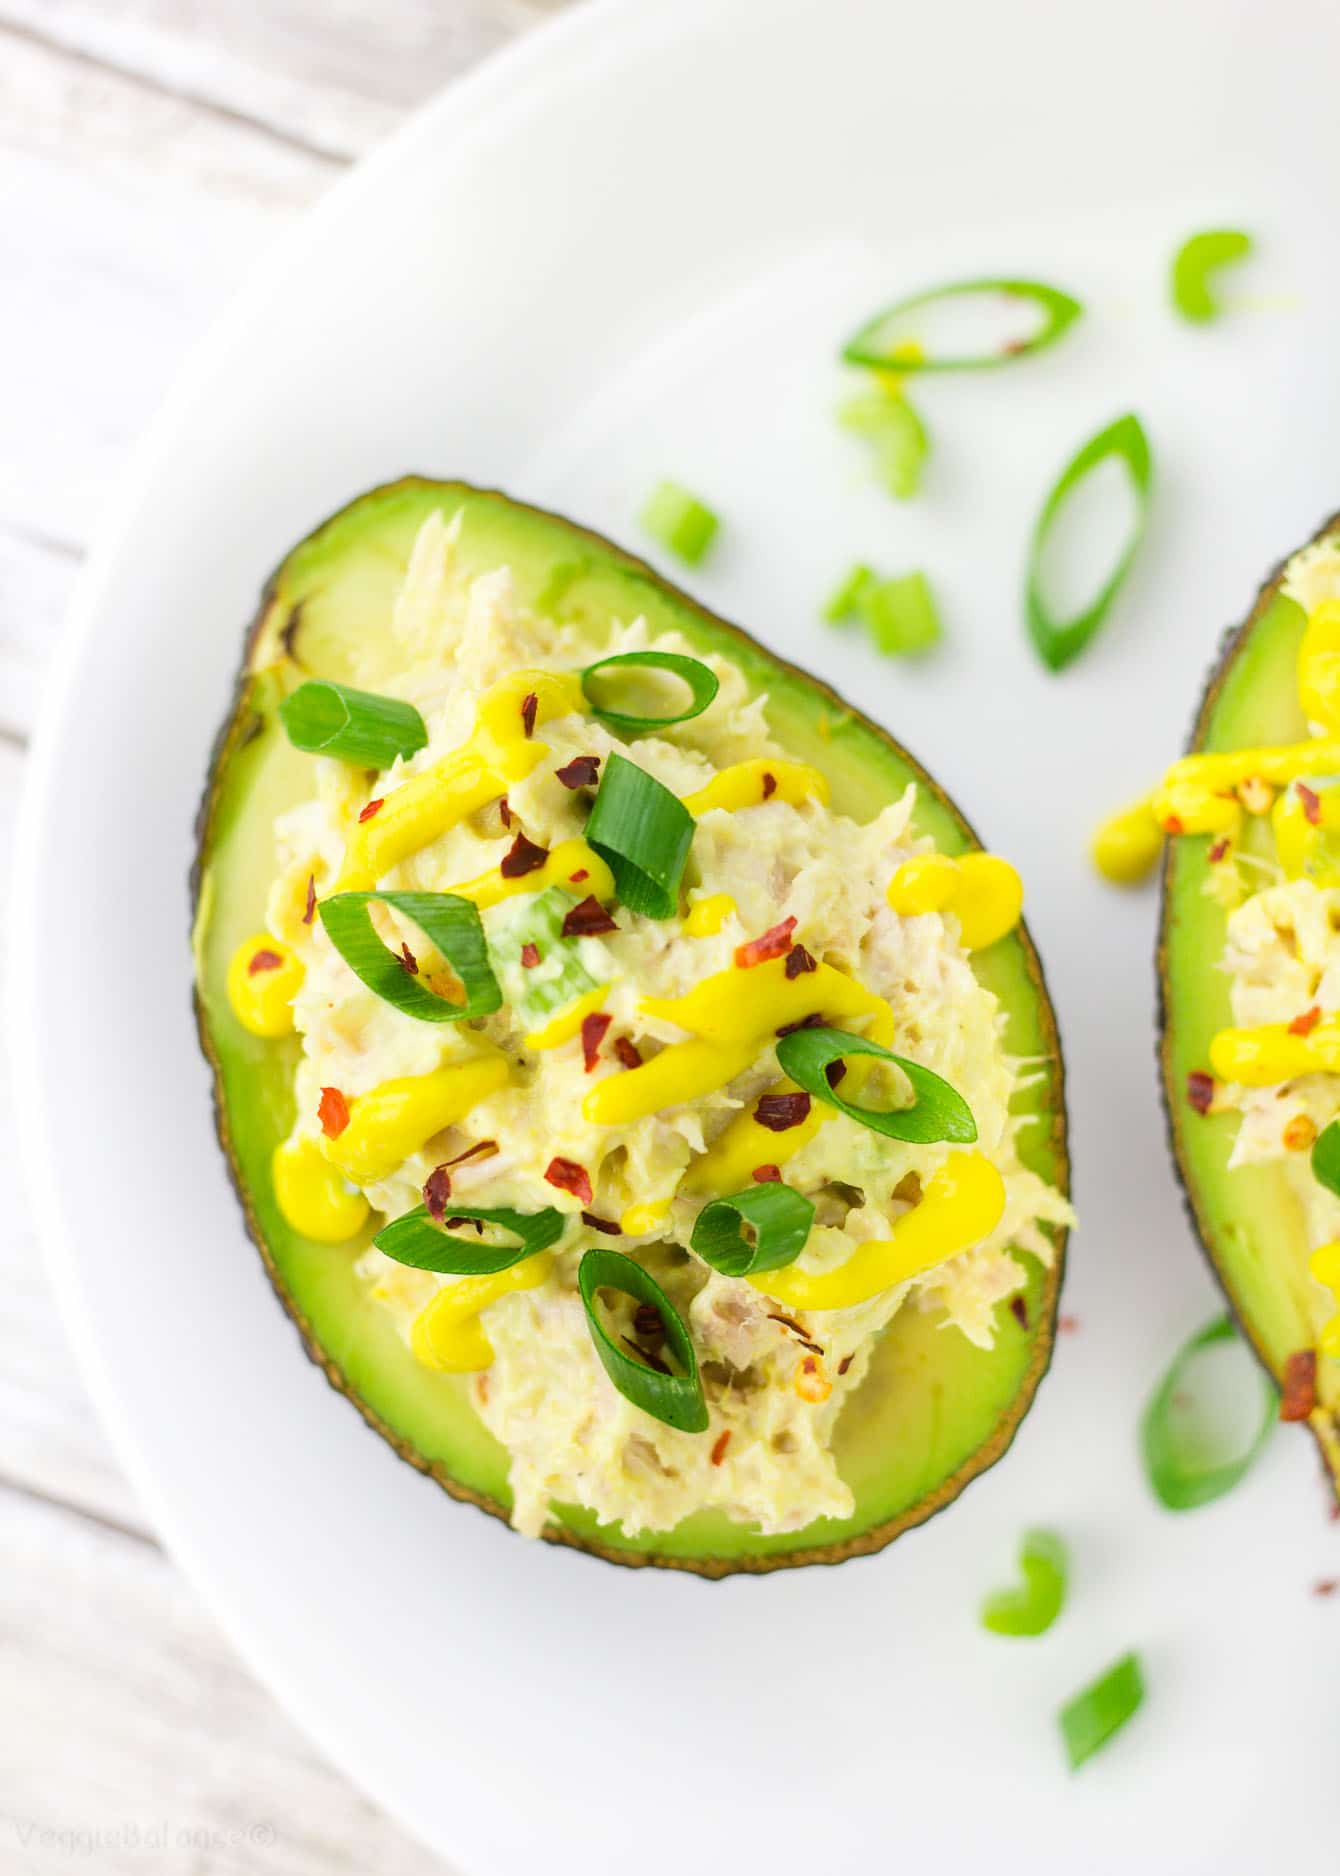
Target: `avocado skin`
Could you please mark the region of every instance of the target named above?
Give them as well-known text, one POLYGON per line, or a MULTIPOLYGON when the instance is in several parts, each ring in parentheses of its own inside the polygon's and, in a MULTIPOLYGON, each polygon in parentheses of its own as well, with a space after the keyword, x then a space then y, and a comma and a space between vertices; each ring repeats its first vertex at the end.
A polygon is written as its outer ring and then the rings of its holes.
MULTIPOLYGON (((214 742, 205 787, 195 820, 196 852, 189 879, 192 931, 200 918, 228 763, 256 737, 263 724, 251 705, 253 687, 265 679, 252 671, 253 660, 268 631, 274 645, 301 670, 302 602, 285 608, 282 622, 274 617, 287 572, 300 551, 367 505, 423 489, 502 508, 567 530, 575 550, 613 561, 635 578, 648 582, 732 649, 756 660, 762 650, 747 632, 707 611, 648 565, 589 529, 491 490, 414 475, 372 489, 334 512, 281 561, 264 586, 257 610, 244 635, 242 660, 227 717, 214 742)), ((545 1541, 577 1549, 623 1567, 673 1569, 711 1580, 813 1564, 836 1564, 875 1553, 950 1504, 973 1479, 997 1463, 1010 1446, 1051 1362, 1068 1232, 1051 1229, 1054 1251, 1035 1302, 1028 1366, 992 1433, 968 1458, 899 1514, 840 1540, 772 1554, 688 1555, 630 1549, 553 1520, 542 1533, 545 1541)), ((225 1098, 224 1069, 197 976, 193 997, 200 1047, 211 1068, 214 1121, 244 1220, 278 1298, 312 1362, 398 1455, 460 1502, 469 1503, 506 1523, 509 1509, 489 1492, 476 1490, 422 1452, 367 1401, 323 1345, 283 1278, 242 1171, 225 1098)), ((1017 932, 1050 1074, 1048 1153, 1059 1190, 1069 1192, 1069 1161, 1061 1045, 1040 959, 1024 923, 1017 932)), ((950 816, 968 845, 982 846, 970 824, 931 776, 899 743, 820 680, 769 651, 762 654, 783 677, 805 687, 816 705, 829 707, 834 723, 858 722, 909 769, 920 790, 950 816)))
MULTIPOLYGON (((1156 1063, 1167 1138, 1186 1214, 1195 1239, 1243 1337, 1276 1387, 1282 1385, 1281 1365, 1272 1358, 1263 1332, 1242 1300, 1231 1274, 1232 1259, 1219 1243, 1191 1165, 1185 1129, 1190 1111, 1174 1060, 1175 1020, 1171 982, 1171 957, 1176 925, 1176 841, 1168 840, 1160 872, 1160 910, 1154 963, 1157 989, 1156 1063)), ((1189 755, 1201 749, 1236 662, 1251 643, 1252 635, 1281 593, 1291 554, 1278 563, 1259 588, 1252 607, 1244 621, 1225 630, 1193 718, 1184 753, 1189 755)), ((1308 1419, 1328 1488, 1340 1505, 1340 1418, 1320 1408, 1308 1419)), ((1339 511, 1320 525, 1304 547, 1340 533, 1339 511)))

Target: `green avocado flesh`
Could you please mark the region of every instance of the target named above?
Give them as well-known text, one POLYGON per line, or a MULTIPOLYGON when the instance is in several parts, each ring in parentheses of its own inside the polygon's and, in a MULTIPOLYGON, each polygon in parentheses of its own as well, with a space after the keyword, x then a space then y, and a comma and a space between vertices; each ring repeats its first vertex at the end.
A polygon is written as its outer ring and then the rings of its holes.
MULTIPOLYGON (((914 781, 920 785, 914 826, 951 855, 978 845, 966 823, 905 751, 831 692, 710 614, 617 548, 559 518, 464 485, 409 479, 363 496, 299 544, 273 576, 249 639, 235 707, 218 746, 201 816, 195 881, 198 1008, 202 1042, 215 1071, 218 1127, 253 1237, 311 1355, 400 1454, 454 1493, 502 1516, 509 1510, 508 1456, 473 1412, 465 1379, 428 1371, 411 1356, 389 1315, 367 1299, 353 1267, 368 1238, 332 1248, 299 1237, 283 1220, 270 1187, 270 1154, 291 1127, 297 1040, 265 1041, 245 1033, 230 1011, 224 980, 233 949, 263 927, 267 891, 275 871, 274 816, 312 793, 311 759, 291 749, 277 718, 279 700, 303 678, 316 676, 376 686, 367 658, 387 620, 418 529, 430 512, 463 513, 458 559, 469 573, 510 566, 520 604, 603 638, 608 620, 645 617, 653 633, 676 630, 696 647, 732 658, 767 699, 771 728, 790 756, 818 765, 830 780, 834 809, 865 822, 914 781)), ((1064 1242, 1059 1232, 1051 1270, 1027 1256, 1026 1327, 1002 1305, 994 1350, 983 1353, 933 1315, 901 1311, 885 1334, 868 1377, 837 1423, 836 1456, 857 1502, 853 1516, 765 1537, 715 1512, 691 1516, 671 1531, 630 1537, 579 1509, 560 1509, 546 1535, 628 1564, 655 1563, 715 1576, 873 1551, 947 1502, 1007 1448, 1049 1361, 1064 1242)), ((1023 928, 974 960, 1008 1015, 1006 1045, 1013 1055, 1036 1059, 1045 1071, 1017 1096, 1018 1111, 1034 1118, 1019 1137, 1023 1160, 1064 1192, 1067 1167, 1060 1049, 1037 958, 1023 928)))
MULTIPOLYGON (((1170 839, 1165 860, 1159 966, 1162 1001, 1161 1064, 1171 1142, 1199 1238, 1245 1332, 1278 1384, 1288 1355, 1316 1344, 1321 1293, 1307 1271, 1308 1247, 1301 1207, 1282 1169, 1272 1164, 1228 1167, 1239 1121, 1234 1113, 1199 1116, 1187 1101, 1188 1075, 1208 1068, 1210 1039, 1231 1022, 1230 979, 1220 967, 1226 938, 1227 911, 1207 893, 1209 838, 1170 839)), ((1297 696, 1297 655, 1306 621, 1302 608, 1282 591, 1282 572, 1265 585, 1247 622, 1230 636, 1207 690, 1189 745, 1191 750, 1222 751, 1303 741, 1309 733, 1297 696)), ((1318 1361, 1318 1407, 1310 1422, 1333 1480, 1340 1481, 1340 1364, 1318 1361)), ((1274 844, 1267 819, 1250 818, 1242 849, 1274 858, 1274 844)), ((1322 535, 1337 533, 1332 521, 1322 535)))

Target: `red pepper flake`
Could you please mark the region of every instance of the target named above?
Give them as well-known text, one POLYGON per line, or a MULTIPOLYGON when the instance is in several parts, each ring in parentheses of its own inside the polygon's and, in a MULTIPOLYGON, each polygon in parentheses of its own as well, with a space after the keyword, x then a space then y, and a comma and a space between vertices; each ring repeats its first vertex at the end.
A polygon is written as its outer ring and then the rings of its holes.
POLYGON ((548 858, 548 851, 532 842, 522 833, 518 832, 511 847, 500 863, 500 874, 506 879, 521 877, 542 867, 548 858))
POLYGON ((575 871, 569 875, 569 883, 581 883, 590 877, 589 870, 583 867, 575 871))
POLYGON ((1284 1365, 1279 1419, 1286 1422, 1302 1421, 1308 1418, 1317 1406, 1316 1376, 1317 1370, 1317 1357, 1315 1349, 1301 1349, 1289 1354, 1284 1365))
POLYGON ((765 1163, 754 1168, 751 1177, 755 1183, 769 1183, 781 1181, 781 1173, 778 1165, 771 1163, 765 1163))
POLYGON ((1229 839, 1225 836, 1215 841, 1209 849, 1207 856, 1209 863, 1216 864, 1223 860, 1229 849, 1229 839))
POLYGON ((1313 1586, 1313 1595, 1324 1598, 1334 1595, 1340 1587, 1340 1579, 1323 1579, 1316 1582, 1313 1586))
POLYGON ((618 925, 593 895, 589 895, 568 910, 564 917, 561 928, 561 937, 568 938, 598 935, 619 930, 618 925))
POLYGON ((596 786, 601 758, 594 755, 582 755, 574 758, 568 763, 555 771, 556 776, 566 789, 574 790, 586 786, 596 786))
POLYGON ((1021 1295, 1016 1295, 1010 1299, 1010 1310, 1022 1329, 1026 1331, 1030 1328, 1027 1307, 1025 1300, 1021 1295))
POLYGON ((1191 1071, 1187 1078, 1187 1098, 1189 1103, 1196 1112, 1203 1116, 1208 1113, 1213 1100, 1215 1084, 1212 1076, 1205 1071, 1191 1071))
POLYGON ((1308 1036, 1321 1020, 1322 1013, 1319 1006, 1313 1005, 1309 1009, 1292 1020, 1288 1025, 1288 1033, 1301 1037, 1308 1036))
POLYGON ((253 954, 248 963, 247 970, 249 976, 265 973, 281 967, 284 960, 279 953, 271 949, 260 949, 253 954))
POLYGON ((791 936, 798 922, 794 916, 790 916, 757 938, 749 941, 736 948, 733 959, 737 967, 743 969, 753 967, 783 955, 791 948, 791 936))
POLYGON ((641 1066, 644 1060, 638 1047, 627 1036, 620 1036, 615 1039, 614 1048, 618 1060, 625 1069, 631 1070, 641 1066))
POLYGON ((1058 1319, 1057 1327, 1059 1332, 1069 1334, 1078 1332, 1080 1325, 1078 1317, 1071 1315, 1061 1315, 1058 1319))
POLYGON ((762 777, 762 798, 765 802, 776 792, 777 784, 775 776, 770 772, 764 771, 762 777))
POLYGON ((498 799, 499 815, 504 829, 510 829, 513 819, 508 796, 504 795, 498 799))
POLYGON ((845 1062, 839 1059, 827 1064, 825 1070, 825 1076, 830 1088, 836 1088, 845 1076, 847 1072, 847 1066, 845 1062))
POLYGON ((630 1350, 655 1372, 668 1376, 672 1372, 667 1364, 656 1354, 644 1348, 637 1341, 623 1334, 622 1339, 630 1350))
POLYGON ((583 1205, 589 1206, 593 1197, 591 1182, 586 1169, 576 1162, 560 1157, 556 1157, 551 1160, 544 1175, 545 1180, 558 1189, 566 1191, 578 1198, 583 1205))
POLYGON ((384 798, 378 797, 369 801, 357 817, 360 824, 365 823, 376 815, 384 804, 384 798))
POLYGON ((313 922, 316 910, 317 901, 314 874, 310 874, 307 885, 305 910, 301 922, 309 927, 313 922))
POLYGON ((711 1448, 710 1463, 715 1467, 721 1466, 732 1437, 732 1429, 725 1429, 718 1437, 711 1448))
POLYGON ((775 1033, 779 1038, 801 1030, 825 1026, 825 1019, 821 1013, 814 1012, 804 1018, 781 1027, 775 1033))
POLYGON ((618 1223, 601 1217, 584 1209, 580 1215, 583 1223, 589 1228, 606 1235, 617 1236, 622 1234, 622 1228, 618 1223))
POLYGON ((810 1113, 811 1097, 805 1090, 792 1093, 762 1096, 756 1105, 754 1116, 757 1123, 771 1131, 782 1132, 802 1123, 810 1113))
POLYGON ((405 969, 410 975, 415 976, 419 975, 419 966, 417 960, 407 944, 402 942, 400 961, 405 969))
POLYGON ((330 1138, 337 1138, 348 1127, 350 1120, 349 1107, 345 1096, 337 1087, 322 1087, 317 1111, 320 1124, 325 1135, 330 1138))
POLYGON ((1169 814, 1164 820, 1164 832, 1169 835, 1178 836, 1184 834, 1184 825, 1179 816, 1169 814))
POLYGON ((475 1143, 445 1163, 448 1168, 456 1166, 479 1157, 491 1157, 498 1152, 498 1143, 491 1139, 485 1139, 475 1143))
POLYGON ((538 709, 538 695, 532 692, 526 694, 521 706, 521 715, 525 737, 529 738, 533 735, 538 709))
POLYGON ((845 1375, 854 1360, 854 1354, 848 1354, 842 1358, 837 1367, 836 1373, 840 1376, 845 1375))
POLYGON ((445 1221, 447 1203, 451 1196, 452 1187, 450 1174, 446 1163, 433 1168, 423 1188, 423 1200, 431 1218, 440 1225, 445 1221))
POLYGON ((817 968, 816 959, 802 944, 795 944, 787 954, 784 973, 788 980, 793 980, 800 975, 814 972, 817 968))
POLYGON ((1303 809, 1306 820, 1314 827, 1321 823, 1321 801, 1317 793, 1301 781, 1295 781, 1295 788, 1303 809))
POLYGON ((665 1339, 665 1326, 659 1311, 654 1304, 644 1302, 638 1305, 633 1318, 633 1325, 637 1335, 644 1340, 659 1343, 665 1339))
POLYGON ((522 945, 520 960, 522 966, 528 969, 536 967, 539 963, 541 955, 537 945, 531 941, 522 945))
POLYGON ((613 1019, 609 1013, 596 1011, 584 1017, 581 1026, 581 1038, 585 1073, 591 1073, 597 1065, 601 1046, 613 1019))

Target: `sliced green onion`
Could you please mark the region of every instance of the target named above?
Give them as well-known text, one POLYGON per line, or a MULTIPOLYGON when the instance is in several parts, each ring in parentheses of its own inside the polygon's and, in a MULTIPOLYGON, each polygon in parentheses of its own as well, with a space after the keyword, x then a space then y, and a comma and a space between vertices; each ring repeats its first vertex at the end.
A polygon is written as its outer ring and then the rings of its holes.
POLYGON ((1075 1770, 1110 1740, 1130 1719, 1143 1703, 1145 1690, 1139 1657, 1133 1652, 1124 1656, 1097 1679, 1066 1703, 1058 1715, 1058 1722, 1070 1767, 1075 1770))
POLYGON ((578 1283, 596 1353, 616 1390, 652 1417, 683 1432, 702 1432, 708 1428, 709 1418, 692 1340, 685 1324, 657 1282, 643 1267, 621 1252, 594 1247, 583 1254, 578 1273, 578 1283), (600 1289, 614 1289, 656 1309, 665 1331, 664 1349, 677 1361, 679 1372, 664 1374, 645 1364, 611 1337, 598 1316, 595 1297, 600 1289))
POLYGON ((1023 1585, 992 1593, 982 1602, 981 1624, 993 1633, 1013 1637, 1034 1637, 1047 1631, 1059 1616, 1065 1600, 1069 1559, 1063 1541, 1053 1532, 1037 1529, 1025 1532, 1018 1556, 1023 1585))
POLYGON ((1208 230, 1193 235, 1184 242, 1175 255, 1171 268, 1170 289, 1175 309, 1188 321, 1205 324, 1216 318, 1223 309, 1212 288, 1210 277, 1224 266, 1245 258, 1252 252, 1253 242, 1249 235, 1240 230, 1208 230))
POLYGON ((1315 1178, 1327 1189, 1340 1198, 1340 1121, 1332 1121, 1321 1133, 1313 1146, 1311 1156, 1311 1169, 1315 1178))
POLYGON ((383 1227, 372 1241, 379 1250, 401 1264, 430 1271, 461 1275, 489 1275, 503 1271, 554 1243, 565 1229, 564 1213, 551 1207, 529 1215, 507 1208, 478 1208, 448 1203, 447 1217, 495 1225, 510 1232, 520 1241, 516 1244, 494 1245, 483 1243, 478 1238, 460 1239, 433 1220, 426 1206, 420 1206, 383 1227))
POLYGON ((1260 1390, 1260 1415, 1245 1450, 1225 1456, 1223 1440, 1196 1418, 1195 1370, 1198 1357, 1207 1349, 1226 1342, 1239 1342, 1232 1319, 1225 1315, 1207 1324, 1182 1346, 1149 1401, 1141 1420, 1140 1441, 1146 1475, 1152 1490, 1165 1507, 1176 1512, 1197 1508, 1226 1494, 1242 1480, 1258 1456, 1275 1423, 1278 1399, 1275 1388, 1253 1362, 1252 1385, 1260 1390))
POLYGON ((506 1003, 526 1031, 540 1030, 552 1015, 584 997, 615 975, 614 959, 598 937, 563 938, 562 922, 575 903, 570 892, 556 885, 539 894, 523 896, 499 908, 491 917, 488 943, 490 960, 503 989, 506 1003), (528 944, 534 945, 538 961, 528 968, 522 961, 522 949, 528 944))
POLYGON ((746 1191, 710 1201, 697 1216, 691 1239, 692 1250, 721 1274, 737 1279, 791 1264, 805 1247, 816 1211, 813 1202, 787 1185, 776 1181, 751 1187, 746 1191), (745 1228, 753 1229, 753 1243, 745 1237, 745 1228))
POLYGON ((1062 291, 1043 282, 1011 278, 978 278, 933 288, 900 300, 863 325, 843 347, 842 356, 850 363, 903 372, 981 369, 1002 365, 1038 352, 1055 343, 1084 310, 1079 302, 1062 291), (916 335, 909 327, 908 316, 971 297, 1003 299, 1012 307, 1021 302, 1040 310, 1042 322, 1032 334, 1010 339, 986 352, 944 356, 912 352, 907 348, 916 335))
POLYGON ((345 892, 320 901, 319 911, 323 926, 340 956, 371 991, 406 1015, 429 1022, 452 1022, 489 1015, 502 1006, 502 993, 490 966, 479 912, 472 902, 449 893, 408 892, 345 892), (372 926, 369 906, 380 901, 414 923, 445 958, 463 987, 464 1001, 458 1004, 434 993, 402 960, 385 946, 372 926))
POLYGON ((328 680, 307 680, 280 704, 279 713, 290 742, 302 752, 328 754, 378 771, 389 767, 397 756, 407 758, 427 745, 427 730, 419 711, 407 702, 353 689, 328 680))
POLYGON ((860 598, 860 610, 878 648, 886 654, 897 656, 917 655, 931 648, 942 636, 942 626, 930 584, 924 572, 916 571, 900 577, 874 581, 866 587, 860 598))
POLYGON ((619 898, 631 911, 657 919, 669 918, 677 912, 680 883, 696 825, 681 801, 649 773, 615 752, 603 764, 599 788, 587 823, 585 838, 611 868, 619 898))
POLYGON ((717 695, 720 682, 710 668, 697 659, 680 654, 646 650, 611 655, 595 662, 580 673, 583 692, 595 715, 607 726, 623 734, 662 729, 697 717, 705 711, 717 695), (602 704, 595 681, 598 674, 618 669, 646 669, 667 672, 687 685, 691 696, 685 709, 657 714, 639 714, 602 704))
POLYGON ((822 612, 823 618, 831 623, 846 623, 858 615, 862 596, 867 587, 876 581, 877 577, 871 568, 863 564, 855 564, 847 573, 825 603, 822 612))
POLYGON ((914 1143, 948 1142, 969 1144, 977 1139, 976 1124, 967 1102, 949 1083, 923 1066, 895 1054, 869 1038, 829 1028, 798 1029, 776 1040, 776 1055, 782 1070, 815 1098, 824 1100, 849 1118, 886 1137, 914 1143), (870 1109, 846 1100, 829 1083, 826 1072, 829 1066, 852 1056, 869 1056, 897 1066, 913 1085, 913 1105, 895 1110, 870 1109))
POLYGON ((902 393, 878 388, 852 397, 839 408, 839 421, 844 428, 862 437, 871 447, 878 480, 896 499, 909 500, 919 489, 923 467, 930 450, 929 437, 917 412, 902 393))
POLYGON ((1152 458, 1146 433, 1136 416, 1127 413, 1086 442, 1062 471, 1047 497, 1034 528, 1027 568, 1026 608, 1029 631, 1044 664, 1058 672, 1077 657, 1103 623, 1131 565, 1145 529, 1152 481, 1152 458), (1115 567, 1096 597, 1076 615, 1065 621, 1054 618, 1042 597, 1040 577, 1043 555, 1055 520, 1078 484, 1112 456, 1125 462, 1136 503, 1135 519, 1115 567))
POLYGON ((673 481, 661 481, 653 491, 641 513, 641 526, 654 538, 686 564, 696 566, 703 560, 718 530, 719 520, 715 513, 690 491, 673 481))

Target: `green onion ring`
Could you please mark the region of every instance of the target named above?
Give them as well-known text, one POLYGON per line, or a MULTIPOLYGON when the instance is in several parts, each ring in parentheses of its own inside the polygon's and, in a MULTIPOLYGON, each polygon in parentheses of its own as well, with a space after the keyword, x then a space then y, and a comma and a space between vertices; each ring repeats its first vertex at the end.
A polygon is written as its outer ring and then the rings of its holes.
POLYGON ((1067 1550, 1062 1540, 1053 1532, 1037 1529, 1024 1532, 1018 1558, 1023 1585, 992 1593, 982 1602, 981 1624, 992 1633, 1013 1637, 1034 1637, 1047 1631, 1059 1616, 1065 1600, 1068 1569, 1067 1550))
POLYGON ((340 956, 370 990, 408 1016, 431 1022, 453 1022, 488 1015, 502 1007, 503 997, 490 965, 477 906, 453 894, 424 892, 345 892, 320 901, 319 910, 323 926, 340 956), (464 987, 467 999, 459 1006, 433 993, 383 943, 372 926, 368 908, 376 900, 412 920, 448 961, 464 987))
POLYGON ((1060 671, 1079 655, 1105 620, 1134 559, 1146 526, 1152 479, 1152 458, 1146 434, 1137 416, 1127 413, 1088 440, 1066 465, 1047 496, 1037 520, 1030 545, 1026 581, 1026 615, 1029 632, 1042 661, 1053 671, 1060 671), (1059 621, 1048 610, 1040 589, 1041 560, 1055 519, 1078 484, 1110 457, 1120 457, 1125 463, 1136 500, 1136 514, 1126 543, 1107 581, 1090 604, 1069 620, 1059 621))
POLYGON ((1209 276, 1228 264, 1245 259, 1252 251, 1253 239, 1241 230, 1207 230, 1191 235, 1177 251, 1171 267, 1170 290, 1174 306, 1183 318, 1194 323, 1207 323, 1217 318, 1223 308, 1210 285, 1209 276))
POLYGON ((994 368, 1040 351, 1054 344, 1083 312, 1081 303, 1059 289, 1042 282, 1024 279, 987 277, 948 284, 911 295, 888 307, 860 328, 843 347, 842 356, 848 363, 903 373, 994 368), (901 357, 898 348, 910 335, 896 331, 901 317, 945 300, 985 294, 1029 301, 1042 310, 1045 321, 1031 338, 1012 342, 989 353, 956 357, 901 357))
POLYGON ((713 672, 698 659, 679 654, 646 650, 612 655, 598 660, 579 672, 582 690, 593 713, 606 726, 625 734, 656 730, 696 718, 706 710, 718 693, 719 681, 713 672), (592 691, 591 678, 613 667, 631 667, 664 670, 683 680, 691 692, 689 706, 681 711, 661 716, 645 716, 606 707, 592 691))
POLYGON ((698 1433, 708 1429, 709 1417, 692 1340, 680 1316, 653 1277, 643 1267, 619 1251, 593 1247, 584 1253, 578 1271, 579 1288, 596 1352, 612 1384, 627 1399, 654 1418, 680 1431, 698 1433), (658 1310, 665 1332, 665 1346, 680 1366, 681 1373, 660 1374, 620 1346, 607 1332, 596 1310, 596 1293, 603 1288, 615 1289, 658 1310))
POLYGON ((661 920, 675 915, 678 909, 680 883, 695 830, 694 818, 679 799, 647 772, 617 753, 611 753, 602 766, 599 788, 586 825, 585 840, 611 867, 619 899, 633 912, 661 920))
POLYGON ((387 1256, 406 1266, 454 1275, 490 1275, 503 1271, 554 1243, 566 1228, 564 1214, 553 1207, 529 1215, 507 1208, 478 1208, 448 1203, 447 1218, 493 1223, 515 1234, 521 1241, 516 1245, 492 1246, 457 1239, 433 1220, 426 1206, 419 1206, 388 1224, 374 1237, 373 1244, 387 1256))
POLYGON ((977 1129, 970 1108, 958 1091, 931 1070, 894 1053, 868 1038, 829 1028, 798 1029, 776 1040, 776 1056, 783 1071, 814 1097, 827 1102, 849 1118, 886 1137, 914 1143, 949 1142, 967 1144, 977 1140, 977 1129), (912 1084, 915 1099, 910 1107, 885 1111, 869 1109, 847 1101, 828 1082, 826 1070, 832 1064, 859 1054, 895 1064, 912 1084))
POLYGON ((1211 1346, 1239 1339, 1233 1321, 1227 1315, 1214 1319, 1190 1338, 1178 1351, 1147 1405, 1140 1424, 1140 1442, 1145 1472, 1152 1490, 1165 1507, 1174 1511, 1193 1510, 1226 1494, 1242 1480, 1259 1454, 1274 1425, 1278 1400, 1276 1390, 1263 1373, 1257 1377, 1261 1392, 1261 1416, 1259 1426, 1246 1450, 1234 1458, 1213 1463, 1186 1451, 1177 1426, 1178 1404, 1189 1389, 1189 1371, 1200 1353, 1211 1346))
POLYGON ((1311 1168, 1314 1178, 1333 1194, 1340 1198, 1340 1119, 1330 1123, 1321 1133, 1314 1144, 1311 1154, 1311 1168))
POLYGON ((813 1202, 786 1184, 775 1181, 754 1186, 737 1194, 712 1200, 699 1212, 691 1237, 691 1249, 710 1266, 727 1277, 741 1278, 791 1264, 805 1247, 816 1211, 813 1202), (757 1237, 752 1245, 745 1240, 742 1225, 751 1225, 757 1237))
POLYGON ((308 680, 299 685, 281 704, 278 711, 291 744, 303 752, 325 754, 380 771, 389 767, 397 756, 407 758, 428 744, 427 728, 418 710, 407 702, 353 689, 328 680, 308 680))
POLYGON ((1076 1769, 1111 1739, 1129 1720, 1144 1702, 1145 1690, 1139 1657, 1133 1652, 1125 1655, 1074 1697, 1059 1711, 1058 1722, 1070 1767, 1076 1769))

